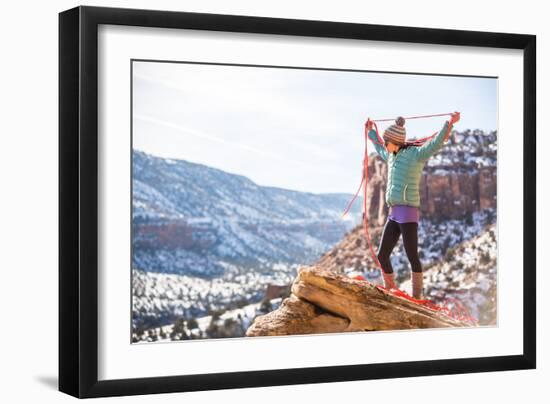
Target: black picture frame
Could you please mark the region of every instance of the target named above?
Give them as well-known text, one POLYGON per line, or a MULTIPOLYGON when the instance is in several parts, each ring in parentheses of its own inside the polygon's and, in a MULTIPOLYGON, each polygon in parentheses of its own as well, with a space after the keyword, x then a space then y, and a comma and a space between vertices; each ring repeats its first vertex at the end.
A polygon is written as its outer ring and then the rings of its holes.
POLYGON ((536 99, 536 35, 406 27, 291 19, 81 6, 59 13, 59 390, 79 398, 160 393, 314 383, 527 369, 534 369, 536 365, 536 99), (98 380, 98 93, 98 28, 100 24, 153 27, 317 37, 516 49, 522 50, 524 71, 523 82, 523 168, 524 172, 523 203, 523 354, 519 355, 340 366, 302 368, 109 380, 98 380))

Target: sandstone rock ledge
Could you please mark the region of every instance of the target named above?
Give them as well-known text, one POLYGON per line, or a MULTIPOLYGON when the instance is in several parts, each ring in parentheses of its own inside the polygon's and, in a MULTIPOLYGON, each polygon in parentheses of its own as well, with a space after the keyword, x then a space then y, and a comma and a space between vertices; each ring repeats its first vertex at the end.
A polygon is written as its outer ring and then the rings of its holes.
POLYGON ((359 331, 371 331, 453 327, 469 327, 469 324, 457 321, 430 309, 413 303, 403 298, 391 294, 369 283, 313 266, 301 268, 291 288, 292 295, 284 300, 278 309, 265 315, 258 316, 247 330, 246 336, 268 336, 359 331))

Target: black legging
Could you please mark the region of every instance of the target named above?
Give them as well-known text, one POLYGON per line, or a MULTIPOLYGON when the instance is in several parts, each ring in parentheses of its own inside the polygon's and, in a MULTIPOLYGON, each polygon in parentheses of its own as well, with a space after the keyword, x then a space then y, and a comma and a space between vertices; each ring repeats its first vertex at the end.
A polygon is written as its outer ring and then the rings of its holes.
POLYGON ((414 222, 404 223, 399 223, 391 219, 388 219, 384 227, 382 237, 378 251, 377 256, 382 268, 385 273, 393 273, 393 270, 390 258, 391 253, 398 241, 401 234, 403 235, 403 244, 413 272, 422 272, 422 268, 418 253, 418 223, 414 222))

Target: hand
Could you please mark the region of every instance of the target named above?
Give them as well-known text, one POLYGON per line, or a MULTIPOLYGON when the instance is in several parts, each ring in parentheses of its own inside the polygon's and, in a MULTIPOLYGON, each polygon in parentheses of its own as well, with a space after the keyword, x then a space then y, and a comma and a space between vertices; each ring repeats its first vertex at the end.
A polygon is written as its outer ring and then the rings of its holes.
POLYGON ((372 131, 373 126, 373 123, 369 118, 365 124, 365 129, 368 135, 368 133, 371 129, 372 131))
MULTIPOLYGON (((460 112, 455 112, 451 114, 451 118, 449 122, 449 125, 452 126, 452 125, 460 120, 460 112)), ((447 142, 451 134, 451 132, 450 127, 444 139, 444 142, 447 142)))
POLYGON ((455 113, 451 114, 450 124, 452 125, 460 120, 460 112, 453 112, 455 113))

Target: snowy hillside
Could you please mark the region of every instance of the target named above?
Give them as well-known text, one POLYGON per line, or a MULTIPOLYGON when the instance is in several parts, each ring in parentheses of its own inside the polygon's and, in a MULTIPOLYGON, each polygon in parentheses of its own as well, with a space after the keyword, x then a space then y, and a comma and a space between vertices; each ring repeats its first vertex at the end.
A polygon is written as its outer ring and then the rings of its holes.
POLYGON ((488 133, 478 130, 468 130, 463 132, 453 131, 453 136, 450 137, 449 143, 427 161, 427 167, 432 168, 446 168, 453 167, 459 171, 467 169, 472 171, 481 167, 491 167, 496 166, 497 160, 497 131, 488 132, 488 133))
POLYGON ((342 211, 342 207, 350 198, 350 194, 318 194, 258 185, 245 176, 233 174, 207 166, 182 160, 165 159, 134 150, 133 155, 133 168, 134 206, 133 217, 137 219, 184 218, 231 218, 253 223, 286 221, 299 223, 310 220, 322 221, 339 219, 342 211))
POLYGON ((190 318, 203 317, 214 311, 227 311, 255 302, 261 301, 268 285, 273 284, 290 284, 296 275, 298 265, 286 265, 280 264, 269 268, 269 271, 250 271, 242 273, 238 267, 231 267, 221 276, 212 279, 183 275, 155 273, 134 269, 132 274, 133 280, 133 323, 136 328, 142 326, 147 328, 156 325, 172 323, 179 318, 190 318))
POLYGON ((260 186, 245 177, 187 161, 163 159, 135 151, 133 155, 133 267, 147 271, 210 277, 222 275, 229 264, 249 267, 282 261, 290 264, 312 261, 342 238, 344 233, 359 221, 360 204, 356 205, 346 221, 341 219, 342 212, 351 196, 347 194, 317 194, 260 186))
POLYGON ((180 160, 163 159, 138 151, 133 152, 133 183, 132 259, 133 275, 133 327, 149 326, 169 323, 182 316, 186 318, 204 316, 214 310, 260 301, 268 283, 287 283, 294 277, 297 265, 313 261, 340 240, 347 231, 360 221, 360 203, 342 220, 341 215, 352 194, 316 194, 257 185, 247 178, 202 165, 180 160))
POLYGON ((187 320, 179 318, 172 324, 148 329, 142 328, 137 329, 132 338, 133 343, 157 342, 211 338, 243 337, 247 329, 253 321, 256 316, 263 315, 278 308, 282 302, 282 298, 276 298, 264 302, 248 304, 240 308, 226 311, 222 313, 215 312, 214 314, 198 318, 187 318, 187 320))

